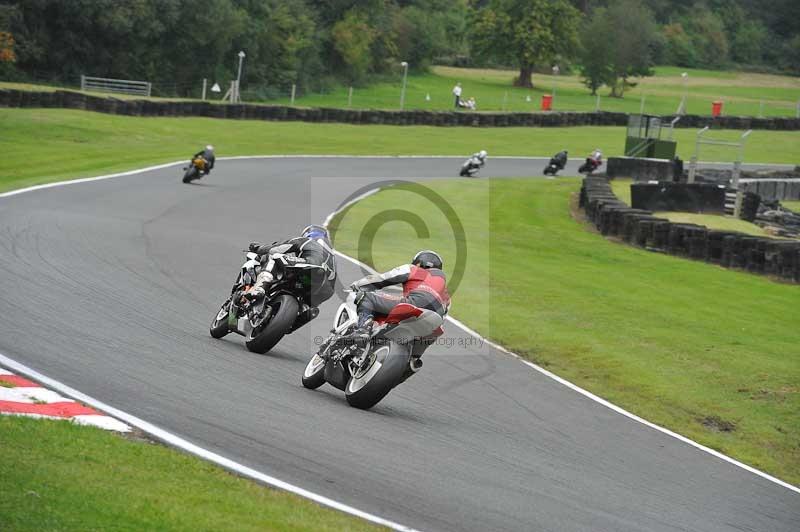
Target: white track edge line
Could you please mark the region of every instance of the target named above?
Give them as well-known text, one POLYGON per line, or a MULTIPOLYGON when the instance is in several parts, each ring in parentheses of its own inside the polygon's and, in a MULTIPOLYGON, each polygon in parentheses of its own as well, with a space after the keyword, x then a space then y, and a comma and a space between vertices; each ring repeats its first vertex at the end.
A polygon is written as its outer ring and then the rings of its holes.
POLYGON ((0 364, 20 374, 37 381, 63 394, 95 408, 134 426, 167 444, 216 464, 228 470, 270 486, 295 494, 320 504, 363 519, 373 523, 403 532, 420 532, 412 528, 363 511, 265 474, 194 444, 172 433, 87 395, 18 362, 0 353, 0 364))
MULTIPOLYGON (((513 357, 540 373, 599 404, 635 421, 705 452, 792 491, 800 494, 800 488, 715 450, 701 444, 691 439, 644 419, 639 416, 628 411, 551 372, 494 342, 484 337, 455 318, 448 316, 446 319, 469 334, 491 346, 497 350, 513 357)), ((373 190, 347 203, 327 217, 324 224, 326 227, 330 220, 340 212, 362 198, 378 192, 380 189, 373 190)), ((334 250, 335 254, 372 273, 378 273, 374 269, 366 264, 339 251, 334 250)))
MULTIPOLYGON (((562 378, 510 351, 498 344, 484 337, 449 315, 447 319, 463 330, 495 348, 516 358, 533 369, 596 402, 616 412, 685 443, 792 491, 800 493, 800 488, 732 458, 681 435, 646 420, 562 378)), ((43 184, 0 194, 1 198, 36 190, 85 182, 95 181, 136 174, 180 164, 185 161, 177 161, 130 171, 108 175, 43 184)), ((331 157, 346 158, 350 156, 338 155, 334 156, 314 155, 266 155, 262 156, 248 156, 220 157, 219 160, 286 158, 316 158, 331 157)), ((338 213, 355 202, 379 191, 378 187, 348 202, 339 209, 326 216, 325 225, 338 213)), ((355 158, 375 159, 388 158, 462 158, 454 156, 351 156, 355 158)), ((369 271, 375 271, 370 267, 353 258, 335 250, 336 254, 369 271)), ((397 530, 414 530, 399 524, 397 530)), ((202 448, 189 444, 206 453, 215 454, 202 448)), ((792 166, 788 165, 771 164, 763 163, 767 166, 792 166)), ((706 163, 710 164, 730 164, 728 163, 706 163)), ((526 157, 506 157, 523 159, 526 157)), ((5 357, 0 353, 0 361, 5 357)), ((526 159, 537 159, 531 156, 526 159)), ((330 501, 338 505, 337 501, 330 501)), ((260 475, 261 473, 251 470, 260 475)))

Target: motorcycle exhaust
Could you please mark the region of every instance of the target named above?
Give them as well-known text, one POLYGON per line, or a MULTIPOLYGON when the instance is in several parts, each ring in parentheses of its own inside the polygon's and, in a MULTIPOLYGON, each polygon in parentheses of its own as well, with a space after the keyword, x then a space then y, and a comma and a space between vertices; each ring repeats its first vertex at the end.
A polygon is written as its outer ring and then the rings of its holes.
POLYGON ((411 371, 415 373, 419 371, 423 365, 422 359, 418 358, 412 358, 409 365, 411 370, 411 371))

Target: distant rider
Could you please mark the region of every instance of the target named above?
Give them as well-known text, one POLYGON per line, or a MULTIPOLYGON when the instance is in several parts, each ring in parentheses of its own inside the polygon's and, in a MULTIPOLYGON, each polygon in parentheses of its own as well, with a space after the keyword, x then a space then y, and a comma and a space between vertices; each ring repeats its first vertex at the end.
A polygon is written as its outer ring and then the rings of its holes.
POLYGON ((478 168, 482 167, 485 165, 488 154, 486 150, 480 150, 480 151, 472 155, 472 158, 477 160, 479 163, 478 168))
POLYGON ((352 284, 350 288, 360 292, 356 300, 358 316, 358 326, 361 334, 367 334, 374 316, 387 316, 397 304, 407 303, 423 309, 431 310, 445 317, 448 311, 450 303, 450 298, 446 285, 446 276, 442 269, 442 259, 435 251, 425 250, 417 253, 409 264, 399 266, 385 273, 368 276, 352 284), (402 285, 402 295, 380 291, 380 289, 394 285, 402 285))
POLYGON ((601 149, 597 148, 591 153, 590 157, 596 164, 596 166, 600 166, 602 162, 602 154, 601 149))
POLYGON ((207 162, 205 170, 206 175, 210 174, 210 170, 214 168, 215 160, 214 147, 211 145, 207 145, 204 149, 198 152, 193 156, 193 160, 201 156, 207 162))
MULTIPOLYGON (((317 225, 309 225, 302 231, 301 236, 289 239, 283 242, 264 245, 258 242, 252 242, 249 246, 249 250, 261 256, 261 261, 264 265, 273 254, 291 254, 321 268, 312 270, 305 297, 310 304, 316 307, 333 295, 336 276, 336 268, 335 259, 330 242, 328 232, 324 227, 317 225)), ((243 298, 253 301, 263 298, 274 278, 272 273, 264 267, 259 274, 253 287, 242 295, 243 298)))
POLYGON ((567 163, 568 159, 568 150, 563 150, 555 154, 551 159, 551 164, 555 164, 560 170, 564 169, 567 163))

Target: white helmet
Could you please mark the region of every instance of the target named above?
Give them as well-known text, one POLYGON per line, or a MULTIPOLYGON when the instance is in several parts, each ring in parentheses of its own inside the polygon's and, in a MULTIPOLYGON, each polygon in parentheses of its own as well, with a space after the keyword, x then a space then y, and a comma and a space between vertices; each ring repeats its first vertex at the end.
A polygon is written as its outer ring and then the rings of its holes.
POLYGON ((481 159, 486 158, 488 154, 486 150, 480 150, 479 155, 479 156, 481 159))
POLYGON ((211 144, 208 145, 204 148, 209 151, 214 151, 214 149, 213 145, 209 145, 211 144))

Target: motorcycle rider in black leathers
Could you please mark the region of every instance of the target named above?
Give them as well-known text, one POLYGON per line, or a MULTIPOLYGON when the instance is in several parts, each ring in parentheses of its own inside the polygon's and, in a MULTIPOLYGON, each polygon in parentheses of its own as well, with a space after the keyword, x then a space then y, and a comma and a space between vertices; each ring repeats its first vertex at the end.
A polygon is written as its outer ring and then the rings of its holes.
POLYGON ((568 160, 568 154, 567 150, 563 150, 555 154, 551 159, 551 164, 555 164, 559 169, 559 170, 563 170, 568 160))
POLYGON ((206 175, 210 174, 211 169, 213 169, 215 164, 215 160, 214 147, 211 145, 207 145, 204 149, 196 153, 192 158, 192 160, 196 159, 197 157, 202 156, 207 162, 205 170, 206 175))
MULTIPOLYGON (((321 269, 310 270, 311 280, 306 284, 308 292, 304 296, 310 305, 317 307, 333 295, 336 278, 336 265, 327 230, 323 227, 318 225, 309 225, 302 231, 301 236, 289 239, 283 242, 264 245, 258 242, 252 242, 249 246, 249 251, 259 254, 263 265, 272 254, 292 254, 304 260, 310 264, 321 266, 321 269)), ((273 274, 263 268, 258 275, 255 283, 251 289, 242 294, 243 298, 253 301, 263 297, 273 280, 273 274)))

